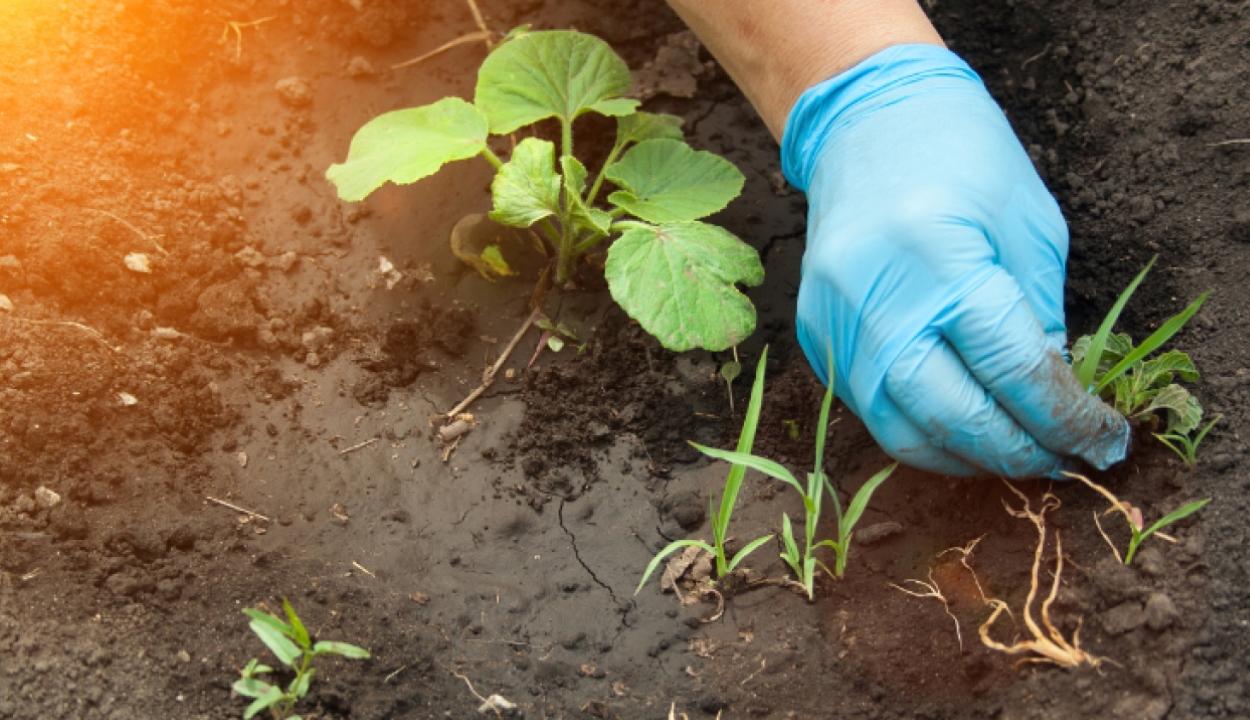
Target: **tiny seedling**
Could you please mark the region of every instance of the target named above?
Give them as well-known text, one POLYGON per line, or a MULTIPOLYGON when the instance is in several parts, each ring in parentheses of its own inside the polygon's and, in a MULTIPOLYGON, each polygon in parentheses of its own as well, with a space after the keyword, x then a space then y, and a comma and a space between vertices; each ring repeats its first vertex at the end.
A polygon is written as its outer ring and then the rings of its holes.
POLYGON ((1192 468, 1196 465, 1196 453, 1199 445, 1214 425, 1222 419, 1222 415, 1218 415, 1192 437, 1188 433, 1172 432, 1161 434, 1156 432, 1154 436, 1180 457, 1187 467, 1192 468))
MULTIPOLYGON (((450 96, 430 105, 385 113, 363 125, 353 138, 346 162, 332 165, 326 173, 344 201, 361 201, 388 181, 407 185, 437 172, 445 163, 480 156, 494 167, 492 220, 509 227, 534 228, 551 263, 543 277, 562 287, 573 279, 579 258, 609 243, 604 271, 611 294, 623 309, 667 348, 678 351, 699 347, 714 351, 726 350, 751 334, 757 321, 754 307, 736 285, 758 286, 763 280, 763 267, 755 250, 724 229, 700 220, 722 209, 740 193, 745 179, 732 163, 712 153, 695 150, 684 142, 678 116, 638 112, 638 101, 622 97, 633 83, 627 65, 603 40, 575 31, 531 31, 519 27, 497 44, 480 67, 473 102, 450 96), (616 118, 616 138, 595 176, 574 153, 574 122, 587 112, 616 118), (520 139, 505 162, 490 148, 490 136, 509 135, 554 117, 559 124, 559 144, 535 137, 520 139), (605 181, 617 188, 600 203, 605 181)), ((506 275, 506 259, 494 255, 481 266, 506 275)))
POLYGON ((853 529, 866 508, 871 496, 897 466, 896 462, 870 478, 853 497, 844 515, 838 496, 826 474, 822 470, 822 465, 830 411, 834 394, 832 380, 824 396, 817 425, 814 471, 808 474, 806 489, 786 468, 775 462, 742 451, 732 452, 693 444, 700 451, 712 457, 754 469, 789 484, 798 491, 803 501, 805 512, 805 543, 801 553, 794 538, 792 524, 787 514, 783 513, 782 536, 783 550, 781 556, 797 575, 809 599, 814 599, 815 568, 819 565, 832 575, 840 577, 844 575, 853 529), (826 489, 833 499, 837 519, 838 539, 815 542, 815 534, 820 518, 823 496, 826 489), (816 548, 828 545, 836 554, 835 570, 831 572, 813 554, 816 548))
POLYGON ((992 598, 986 601, 994 607, 992 614, 979 628, 979 636, 986 647, 1009 654, 1031 653, 1035 655, 1021 659, 1016 665, 1028 663, 1049 663, 1067 668, 1076 668, 1086 664, 1097 669, 1106 660, 1092 655, 1082 650, 1079 642, 1080 623, 1075 631, 1071 643, 1067 641, 1051 621, 1050 609, 1058 594, 1064 562, 1061 539, 1056 530, 1056 563, 1051 590, 1041 606, 1041 616, 1045 633, 1031 615, 1031 607, 1038 593, 1040 568, 1046 542, 1045 513, 1058 508, 1060 503, 1057 497, 1048 492, 1042 498, 1039 511, 1031 511, 1027 496, 1008 483, 1008 487, 1023 503, 1022 510, 1013 510, 1004 499, 1003 504, 1009 514, 1032 522, 1039 534, 1033 561, 1030 587, 1022 613, 1026 627, 1034 638, 1030 640, 1020 640, 1009 646, 993 640, 989 633, 991 626, 1003 612, 1010 612, 1005 602, 992 598))
POLYGON ((257 677, 274 672, 272 667, 260 664, 258 659, 253 657, 240 672, 242 677, 233 684, 233 689, 240 694, 254 700, 243 713, 244 720, 248 720, 267 708, 274 720, 299 720, 300 716, 292 714, 295 704, 308 693, 315 669, 310 666, 316 656, 331 654, 356 659, 366 659, 371 656, 366 650, 344 642, 328 641, 314 641, 288 601, 284 598, 283 606, 288 622, 255 608, 247 608, 242 611, 251 618, 250 628, 279 660, 295 672, 294 678, 285 690, 257 677))
POLYGON ((733 382, 740 376, 742 367, 738 357, 736 345, 733 349, 733 354, 734 360, 723 364, 720 369, 720 375, 726 381, 731 413, 734 412, 733 382))
MULTIPOLYGON (((639 592, 664 558, 676 551, 688 547, 697 547, 714 556, 716 563, 716 577, 721 578, 733 571, 742 560, 773 537, 769 535, 750 542, 731 558, 727 556, 725 545, 731 518, 746 471, 745 465, 735 463, 730 469, 721 499, 719 511, 715 508, 713 499, 709 498, 709 513, 712 519, 714 547, 701 540, 687 539, 672 542, 659 552, 649 563, 635 592, 639 592)), ((762 404, 767 353, 767 346, 760 356, 743 426, 737 446, 738 453, 748 454, 753 446, 762 404)))
POLYGON ((1103 531, 1096 512, 1094 517, 1100 532, 1111 547, 1116 558, 1126 565, 1130 565, 1141 542, 1153 534, 1172 543, 1176 543, 1176 539, 1159 531, 1163 528, 1194 513, 1210 502, 1211 498, 1195 501, 1185 505, 1160 519, 1147 529, 1140 508, 1118 498, 1106 488, 1093 482, 1084 476, 1065 472, 1064 475, 1080 481, 1101 494, 1111 502, 1112 506, 1107 512, 1119 512, 1124 516, 1130 528, 1131 537, 1128 549, 1122 560, 1119 551, 1103 531))
POLYGON ((1150 418, 1157 411, 1167 411, 1166 435, 1188 435, 1201 424, 1203 410, 1200 403, 1184 388, 1172 382, 1177 378, 1192 382, 1200 376, 1187 354, 1173 349, 1154 358, 1148 357, 1175 335, 1202 306, 1210 293, 1204 293, 1179 314, 1170 319, 1137 347, 1127 334, 1112 334, 1111 330, 1129 299, 1157 259, 1156 255, 1136 277, 1120 296, 1094 335, 1081 337, 1073 344, 1072 353, 1074 370, 1080 383, 1113 405, 1120 412, 1129 418, 1150 418))

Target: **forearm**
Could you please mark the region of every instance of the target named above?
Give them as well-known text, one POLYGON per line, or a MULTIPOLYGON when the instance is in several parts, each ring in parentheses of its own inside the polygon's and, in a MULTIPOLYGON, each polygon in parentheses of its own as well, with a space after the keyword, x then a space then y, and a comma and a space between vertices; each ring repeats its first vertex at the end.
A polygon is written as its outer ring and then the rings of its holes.
POLYGON ((915 0, 667 0, 742 89, 777 140, 781 138, 790 109, 806 89, 849 68, 880 50, 899 44, 944 44, 915 0))

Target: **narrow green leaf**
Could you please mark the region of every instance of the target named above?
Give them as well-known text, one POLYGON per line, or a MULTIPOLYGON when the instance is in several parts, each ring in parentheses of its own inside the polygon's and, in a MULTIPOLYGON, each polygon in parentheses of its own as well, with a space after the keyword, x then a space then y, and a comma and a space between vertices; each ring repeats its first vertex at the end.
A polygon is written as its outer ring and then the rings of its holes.
POLYGON ((242 678, 233 682, 232 689, 241 695, 250 698, 259 698, 271 689, 271 685, 265 681, 255 678, 242 678))
POLYGON ((839 528, 839 534, 844 543, 850 536, 856 523, 857 523, 876 489, 883 483, 898 466, 897 461, 871 477, 856 493, 849 504, 843 522, 839 528))
POLYGON ((1145 531, 1142 534, 1143 539, 1148 536, 1165 527, 1198 511, 1212 500, 1211 498, 1201 500, 1192 502, 1170 513, 1153 524, 1145 531))
POLYGON ((655 139, 641 142, 626 152, 622 158, 604 171, 607 178, 623 189, 608 196, 610 202, 647 221, 657 223, 697 220, 722 209, 741 192, 744 182, 743 175, 731 162, 710 152, 696 151, 680 140, 655 139))
POLYGON ((261 711, 277 703, 287 699, 287 695, 282 692, 279 688, 271 686, 265 693, 255 699, 244 712, 243 716, 244 720, 249 720, 261 711))
POLYGON ((288 693, 298 698, 302 698, 306 696, 308 692, 312 678, 315 672, 315 668, 310 668, 303 674, 294 679, 288 689, 288 693))
POLYGON ((639 593, 651 575, 658 567, 664 558, 676 551, 686 547, 694 546, 702 549, 710 554, 716 554, 716 549, 701 540, 692 540, 686 539, 672 542, 653 557, 646 568, 640 582, 635 591, 635 596, 639 593))
POLYGON ((793 537, 792 524, 787 514, 783 512, 783 525, 782 540, 784 548, 784 552, 779 556, 789 564, 796 574, 800 574, 801 568, 800 564, 801 560, 797 546, 793 537))
POLYGON ((334 654, 353 659, 367 659, 371 657, 368 651, 359 647, 345 642, 331 641, 320 641, 315 644, 313 649, 315 654, 334 654))
POLYGON ((472 105, 458 98, 449 97, 427 106, 388 112, 366 123, 353 137, 345 164, 332 164, 325 175, 337 188, 340 199, 347 201, 360 201, 387 181, 408 184, 437 172, 445 163, 475 156, 485 150, 488 134, 487 121, 472 105))
POLYGON ((1158 256, 1154 256, 1147 265, 1135 278, 1120 296, 1107 315, 1091 340, 1083 360, 1077 370, 1077 378, 1083 388, 1089 388, 1094 385, 1098 364, 1101 359, 1108 336, 1127 302, 1156 261, 1158 256))
POLYGON ((293 634, 294 630, 290 625, 275 617, 263 611, 253 608, 246 608, 241 611, 246 615, 254 620, 270 627, 280 633, 289 637, 293 634))
POLYGON ((783 466, 773 461, 751 454, 712 448, 691 442, 688 443, 704 454, 714 458, 745 466, 758 471, 789 484, 796 488, 802 496, 806 497, 803 487, 793 475, 783 466))
POLYGON ((617 144, 622 147, 647 140, 657 139, 683 140, 681 127, 685 121, 678 116, 645 112, 641 111, 617 118, 617 144))
POLYGON ((272 626, 254 619, 249 625, 254 632, 274 654, 277 659, 287 666, 292 666, 302 653, 290 639, 272 626))
POLYGON ((491 53, 480 67, 475 94, 475 104, 488 119, 491 134, 504 134, 546 118, 557 117, 567 124, 587 111, 616 116, 626 115, 637 109, 637 101, 617 98, 629 90, 632 80, 626 63, 603 41, 593 36, 573 31, 540 31, 517 36, 491 53))
POLYGON ((734 286, 738 282, 752 287, 763 282, 763 267, 755 250, 722 228, 697 222, 677 222, 656 226, 631 226, 609 248, 605 271, 611 294, 624 310, 667 348, 679 352, 698 347, 718 352, 738 344, 753 332, 756 322, 755 310, 749 299, 734 286))
POLYGON ((1134 363, 1147 356, 1181 330, 1191 317, 1199 310, 1210 294, 1210 290, 1195 300, 1183 311, 1167 321, 1128 355, 1121 360, 1101 379, 1095 388, 1095 392, 1099 392, 1112 380, 1134 363))
POLYGON ((287 599, 283 598, 283 605, 284 611, 288 619, 292 631, 290 635, 302 648, 307 649, 310 645, 310 637, 308 632, 300 619, 297 615, 287 599))
MULTIPOLYGON (((827 373, 828 381, 825 393, 823 397, 818 422, 815 449, 814 474, 822 475, 823 458, 827 436, 830 412, 834 396, 835 380, 835 369, 831 341, 827 349, 827 373)), ((810 492, 809 494, 819 494, 819 488, 810 492)))
MULTIPOLYGON (((711 516, 713 520, 713 530, 716 542, 717 573, 718 577, 725 575, 731 569, 726 561, 724 545, 732 515, 746 470, 742 465, 734 464, 729 471, 719 510, 711 516)), ((738 452, 749 453, 753 445, 762 406, 766 360, 768 348, 765 346, 758 364, 745 418, 736 449, 738 452)))
POLYGON ((508 162, 503 165, 491 184, 494 208, 489 214, 490 219, 504 225, 525 228, 560 211, 560 177, 556 175, 554 168, 554 145, 550 142, 534 138, 526 138, 519 143, 508 162))
POLYGON ((773 535, 763 537, 759 538, 749 543, 738 552, 728 564, 728 571, 732 572, 740 562, 761 546, 773 538, 773 535))

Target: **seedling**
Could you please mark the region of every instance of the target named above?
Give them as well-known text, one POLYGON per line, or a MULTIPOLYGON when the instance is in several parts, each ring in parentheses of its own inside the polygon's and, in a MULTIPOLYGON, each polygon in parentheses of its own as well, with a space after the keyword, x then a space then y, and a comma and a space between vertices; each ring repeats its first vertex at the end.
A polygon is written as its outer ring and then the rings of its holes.
MULTIPOLYGON (((716 558, 716 578, 721 578, 733 571, 742 560, 773 537, 769 535, 750 542, 731 558, 727 556, 725 545, 732 513, 745 476, 746 466, 736 463, 730 468, 718 513, 709 497, 709 513, 712 518, 714 547, 701 540, 685 539, 672 542, 659 552, 649 563, 634 594, 640 591, 665 557, 680 549, 693 546, 698 547, 716 558)), ((753 446, 762 404, 767 352, 767 346, 760 357, 742 431, 737 446, 737 453, 748 454, 753 446)))
POLYGON ((272 667, 260 664, 255 657, 240 671, 243 676, 232 685, 238 694, 254 699, 242 716, 248 720, 267 708, 274 720, 299 720, 300 716, 292 714, 295 704, 307 694, 315 671, 311 666, 312 660, 319 655, 333 654, 355 659, 366 659, 371 656, 366 650, 344 642, 328 641, 314 641, 288 601, 284 598, 283 607, 289 623, 258 609, 247 608, 242 611, 251 618, 250 628, 282 663, 294 670, 296 676, 284 690, 263 680, 257 676, 275 672, 272 667))
POLYGON ((1107 512, 1119 512, 1124 516, 1130 528, 1131 537, 1128 549, 1122 560, 1119 552, 1101 527, 1096 512, 1094 517, 1100 532, 1111 547, 1116 558, 1125 565, 1129 565, 1142 541, 1154 534, 1172 543, 1176 543, 1176 539, 1159 531, 1163 528, 1194 513, 1211 501, 1209 498, 1192 502, 1168 514, 1146 529, 1140 508, 1118 498, 1106 488, 1091 481, 1084 476, 1065 472, 1064 475, 1080 481, 1101 494, 1111 502, 1112 506, 1107 512))
POLYGON ((994 606, 994 611, 978 630, 984 646, 1009 654, 1033 653, 1037 656, 1023 658, 1016 664, 1033 663, 1049 663, 1068 668, 1076 668, 1086 664, 1096 668, 1105 660, 1081 650, 1079 640, 1080 622, 1070 644, 1055 627, 1050 618, 1050 609, 1057 595, 1060 584, 1064 558, 1060 536, 1056 531, 1056 567, 1050 592, 1041 607, 1041 616, 1046 632, 1042 631, 1031 615, 1031 608, 1039 588, 1039 573, 1046 540, 1045 514, 1061 506, 1058 498, 1049 492, 1043 495, 1040 508, 1035 512, 1031 511, 1027 496, 1008 483, 1007 487, 1023 501, 1022 510, 1013 510, 1004 499, 1003 504, 1009 514, 1032 522, 1037 530, 1039 537, 1034 556, 1030 588, 1023 610, 1025 625, 1033 636, 1033 640, 1021 640, 1009 646, 993 641, 989 634, 990 627, 1004 611, 1009 612, 1006 602, 992 598, 987 601, 994 606))
POLYGON ((734 411, 734 399, 732 386, 734 381, 741 373, 741 365, 739 360, 736 345, 733 349, 733 354, 734 360, 723 364, 720 369, 720 375, 726 381, 731 413, 734 411))
POLYGON ((1222 419, 1222 415, 1218 415, 1192 438, 1187 433, 1171 432, 1164 434, 1155 433, 1154 436, 1180 457, 1187 467, 1192 468, 1196 465, 1196 452, 1199 445, 1214 425, 1222 419))
POLYGON ((1146 359, 1178 332, 1201 307, 1210 293, 1204 293, 1183 311, 1166 322, 1136 348, 1128 334, 1112 334, 1111 330, 1129 299, 1157 259, 1156 255, 1123 292, 1094 335, 1079 338, 1072 347, 1073 367, 1081 384, 1111 403, 1124 415, 1131 418, 1147 418, 1157 411, 1167 411, 1166 434, 1187 436, 1200 425, 1203 411, 1200 403, 1184 388, 1172 382, 1177 377, 1186 381, 1195 381, 1200 376, 1187 354, 1173 349, 1154 358, 1146 359))
POLYGON ((623 98, 632 82, 626 63, 601 39, 574 31, 531 32, 524 28, 513 31, 491 51, 479 70, 473 103, 451 96, 430 105, 385 113, 364 125, 353 138, 346 163, 332 165, 326 173, 344 201, 360 201, 388 181, 406 185, 433 174, 448 162, 481 156, 498 170, 491 186, 494 208, 489 217, 501 224, 521 228, 534 227, 551 261, 548 275, 560 287, 573 279, 579 257, 610 242, 604 270, 611 294, 624 310, 666 347, 681 352, 698 346, 717 352, 739 343, 755 329, 755 309, 735 284, 758 285, 764 278, 758 252, 724 229, 699 221, 725 207, 742 189, 744 177, 730 162, 713 154, 692 149, 683 141, 679 117, 638 111, 639 101, 623 98), (617 118, 616 140, 595 177, 574 154, 574 120, 589 112, 617 118), (521 139, 505 163, 488 145, 491 135, 505 135, 554 117, 560 128, 559 155, 554 143, 535 137, 521 139), (598 205, 605 180, 618 188, 598 205))
POLYGON ((798 491, 803 501, 805 512, 805 542, 801 554, 793 536, 793 529, 788 514, 783 513, 782 540, 784 549, 781 556, 796 574, 809 599, 814 599, 815 568, 818 564, 827 572, 840 578, 844 575, 853 528, 863 513, 872 494, 897 466, 896 462, 870 478, 853 497, 844 516, 838 496, 822 467, 830 411, 833 398, 833 385, 831 380, 824 396, 818 422, 816 441, 814 471, 808 474, 806 488, 784 467, 777 463, 742 451, 732 452, 692 444, 704 454, 754 469, 787 483, 798 491), (826 489, 833 498, 838 528, 838 539, 814 542, 815 531, 819 523, 823 496, 826 489), (836 554, 835 571, 831 571, 813 555, 815 548, 828 545, 836 554))

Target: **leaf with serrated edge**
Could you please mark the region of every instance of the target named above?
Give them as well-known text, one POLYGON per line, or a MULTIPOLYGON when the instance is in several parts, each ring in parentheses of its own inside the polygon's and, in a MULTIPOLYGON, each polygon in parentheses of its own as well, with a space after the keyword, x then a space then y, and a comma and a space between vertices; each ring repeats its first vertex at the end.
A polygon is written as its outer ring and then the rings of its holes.
POLYGON ((667 348, 679 352, 699 347, 712 351, 721 351, 738 344, 753 332, 756 320, 754 308, 747 297, 737 290, 735 282, 754 287, 763 281, 763 269, 756 251, 722 228, 698 222, 680 222, 651 227, 630 227, 610 247, 604 271, 610 291, 616 302, 667 348))
POLYGON ((340 199, 347 201, 360 201, 387 181, 408 184, 435 173, 447 162, 470 158, 482 152, 486 145, 488 130, 486 119, 470 104, 459 98, 449 97, 427 106, 388 112, 366 123, 353 137, 347 159, 344 163, 331 165, 325 175, 337 188, 340 199))
POLYGON ((488 119, 491 133, 504 134, 546 118, 557 117, 568 123, 589 110, 616 117, 634 112, 639 102, 617 97, 629 91, 632 81, 627 65, 604 41, 593 36, 573 31, 544 31, 529 33, 516 37, 490 54, 480 67, 475 94, 475 104, 488 119))
POLYGON ((680 140, 656 139, 639 143, 625 153, 622 159, 605 170, 606 177, 622 189, 609 195, 608 201, 643 219, 655 223, 700 219, 722 209, 741 192, 744 181, 742 173, 730 162, 712 153, 694 150, 680 140))
POLYGON ((560 178, 554 172, 554 145, 550 142, 534 138, 526 138, 516 148, 510 160, 504 165, 491 183, 494 208, 489 214, 491 219, 503 225, 525 228, 544 218, 559 212, 560 178))
POLYGON ((618 135, 617 142, 622 148, 626 145, 653 139, 662 139, 683 140, 682 127, 684 120, 677 116, 660 113, 637 112, 630 115, 617 118, 618 135))

